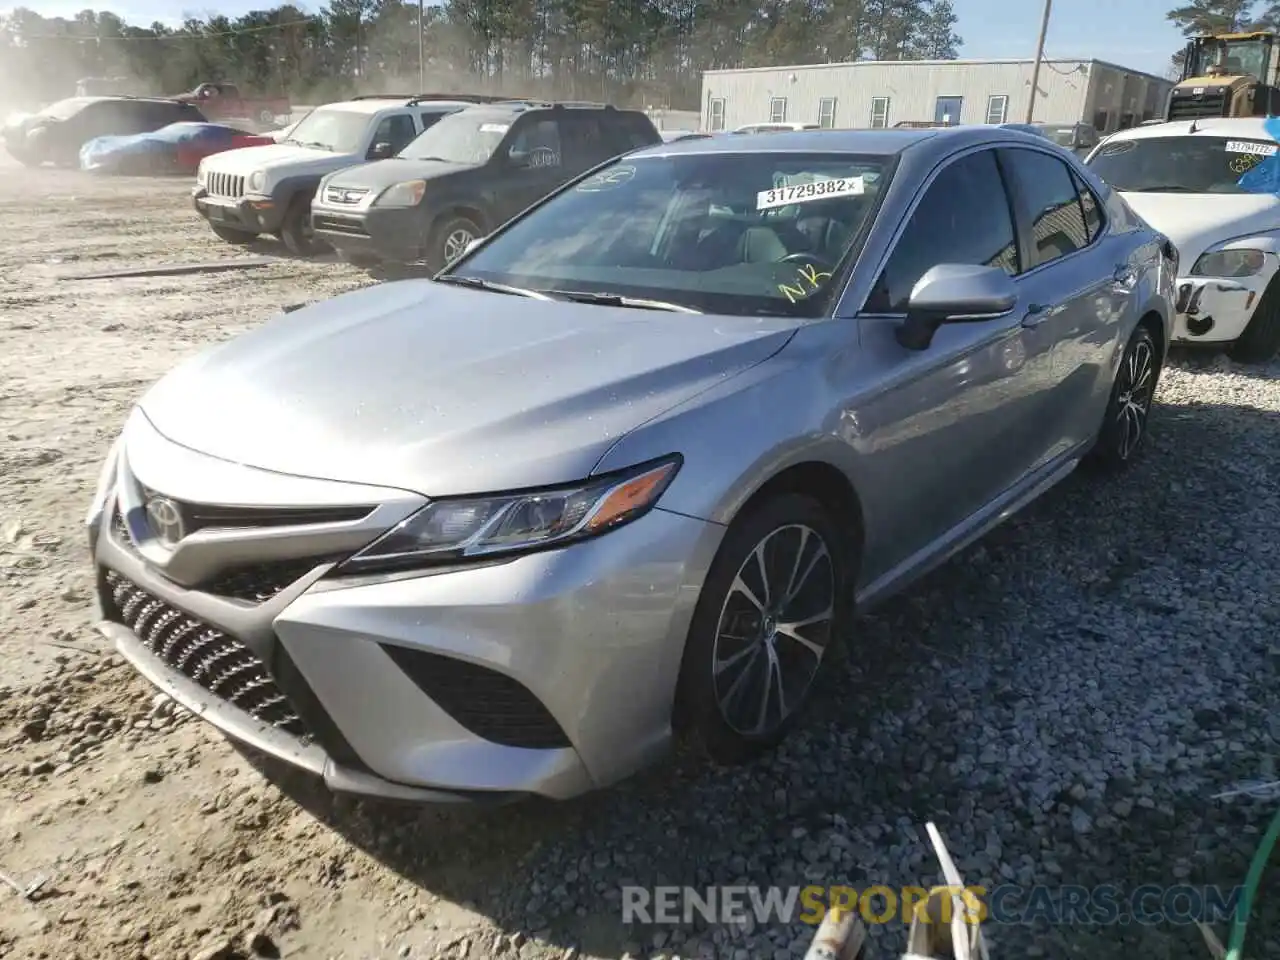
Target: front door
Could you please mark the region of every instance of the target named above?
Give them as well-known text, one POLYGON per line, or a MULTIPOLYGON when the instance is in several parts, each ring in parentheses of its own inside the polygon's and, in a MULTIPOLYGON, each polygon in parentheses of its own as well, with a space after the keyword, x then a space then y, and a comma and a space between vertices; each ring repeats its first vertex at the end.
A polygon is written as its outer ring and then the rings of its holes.
POLYGON ((548 117, 524 117, 515 124, 505 150, 505 177, 500 189, 495 190, 495 223, 503 223, 543 198, 568 178, 564 166, 562 135, 559 122, 548 117))
POLYGON ((893 530, 868 522, 867 554, 878 566, 864 571, 867 584, 876 581, 961 525, 1025 476, 1035 456, 1026 436, 1027 401, 1032 392, 1026 332, 1022 324, 1023 302, 1002 318, 941 326, 929 347, 918 352, 901 346, 895 337, 913 287, 928 269, 942 263, 998 266, 1015 278, 1022 270, 1013 214, 994 150, 984 149, 949 161, 923 193, 887 259, 876 286, 859 317, 861 348, 856 378, 861 388, 848 404, 854 440, 868 473, 863 482, 876 501, 863 504, 866 513, 903 519, 893 530))
POLYGON ((1126 265, 1125 241, 1102 234, 1098 200, 1062 160, 1046 151, 1011 147, 1000 152, 1001 163, 1014 188, 1028 268, 1018 280, 1026 305, 1023 320, 1034 380, 1039 451, 1036 462, 1046 462, 1089 440, 1097 429, 1097 390, 1109 388, 1111 378, 1107 368, 1115 344, 1124 326, 1139 265, 1126 265))

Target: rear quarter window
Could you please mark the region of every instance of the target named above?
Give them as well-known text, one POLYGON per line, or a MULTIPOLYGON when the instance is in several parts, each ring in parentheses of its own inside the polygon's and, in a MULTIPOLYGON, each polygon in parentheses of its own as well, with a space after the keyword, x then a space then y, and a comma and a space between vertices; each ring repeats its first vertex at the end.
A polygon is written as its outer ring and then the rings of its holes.
POLYGON ((620 115, 623 136, 626 143, 632 148, 650 145, 662 142, 661 136, 652 122, 648 117, 642 114, 633 112, 625 112, 620 115))

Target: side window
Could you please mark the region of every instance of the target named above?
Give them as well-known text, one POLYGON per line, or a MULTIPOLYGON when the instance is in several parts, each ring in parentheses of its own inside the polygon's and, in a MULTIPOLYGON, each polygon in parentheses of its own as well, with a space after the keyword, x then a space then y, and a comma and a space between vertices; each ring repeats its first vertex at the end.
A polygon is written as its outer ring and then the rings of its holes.
POLYGON ((575 112, 566 117, 561 123, 565 161, 568 166, 584 168, 606 160, 618 152, 606 138, 605 131, 597 115, 581 112, 575 112))
POLYGON ((1081 203, 1089 241, 1090 243, 1097 238, 1102 229, 1102 215, 1099 201, 1087 184, 1072 170, 1072 177, 1081 203))
POLYGON ((447 112, 437 111, 425 112, 419 114, 423 132, 431 127, 443 117, 447 115, 447 112))
POLYGON ((864 308, 869 313, 903 313, 913 288, 926 271, 942 263, 998 266, 1012 276, 1020 272, 1013 220, 1007 196, 994 151, 986 150, 957 159, 940 172, 915 208, 864 308))
POLYGON ((615 120, 605 126, 614 125, 613 138, 618 144, 618 153, 660 142, 661 138, 647 116, 633 112, 620 112, 615 120))
POLYGON ((1032 223, 1031 245, 1034 258, 1031 267, 1041 265, 1084 248, 1091 240, 1072 173, 1064 162, 1047 154, 1025 149, 1008 149, 1004 154, 1025 198, 1032 223))
POLYGON ((379 143, 385 142, 391 144, 391 155, 396 154, 411 142, 417 135, 412 118, 409 114, 399 114, 386 117, 378 124, 370 149, 379 143))
POLYGON ((549 119, 541 119, 528 122, 516 131, 510 150, 511 157, 519 165, 532 168, 561 167, 561 133, 557 122, 549 119))

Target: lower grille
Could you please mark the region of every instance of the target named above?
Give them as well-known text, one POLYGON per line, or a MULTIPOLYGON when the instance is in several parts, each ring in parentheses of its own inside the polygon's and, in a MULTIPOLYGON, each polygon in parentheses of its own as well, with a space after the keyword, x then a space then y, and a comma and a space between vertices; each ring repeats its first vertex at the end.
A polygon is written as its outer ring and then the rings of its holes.
POLYGON ((1177 97, 1171 101, 1167 119, 1174 121, 1213 117, 1221 117, 1227 115, 1228 101, 1223 93, 1207 93, 1201 96, 1177 97))
POLYGON ((512 677, 454 658, 384 643, 381 647, 403 672, 430 698, 460 725, 477 736, 501 745, 534 749, 553 749, 571 746, 568 738, 552 715, 533 693, 512 677))
POLYGON ((207 177, 207 190, 209 195, 237 199, 243 197, 245 193, 245 177, 217 172, 208 172, 207 177))
POLYGON ((312 217, 313 227, 318 230, 323 230, 355 236, 368 237, 367 232, 360 221, 317 214, 312 217))
POLYGON ((128 627, 148 649, 168 666, 215 695, 259 720, 284 732, 310 741, 309 732, 260 660, 241 642, 169 605, 112 571, 105 571, 105 581, 118 621, 128 627))

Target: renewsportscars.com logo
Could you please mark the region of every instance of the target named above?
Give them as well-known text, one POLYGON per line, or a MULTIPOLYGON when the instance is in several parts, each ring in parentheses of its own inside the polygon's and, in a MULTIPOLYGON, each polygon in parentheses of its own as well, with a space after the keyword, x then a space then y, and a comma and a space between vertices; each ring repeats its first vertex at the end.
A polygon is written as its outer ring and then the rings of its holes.
MULTIPOLYGON (((892 888, 880 884, 860 890, 850 886, 760 887, 732 886, 697 888, 672 886, 649 888, 630 886, 622 887, 622 921, 647 925, 690 924, 697 918, 716 924, 820 923, 830 909, 858 914, 867 924, 910 923, 920 905, 927 901, 929 892, 923 887, 892 888)), ((1118 886, 1022 886, 1007 884, 988 889, 980 886, 944 888, 958 897, 964 920, 969 923, 1026 924, 1041 922, 1074 925, 1219 923, 1232 921, 1243 908, 1242 888, 1146 885, 1127 892, 1118 886)), ((951 900, 944 900, 942 921, 951 922, 951 900)))

